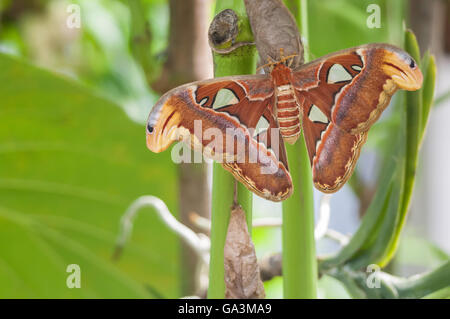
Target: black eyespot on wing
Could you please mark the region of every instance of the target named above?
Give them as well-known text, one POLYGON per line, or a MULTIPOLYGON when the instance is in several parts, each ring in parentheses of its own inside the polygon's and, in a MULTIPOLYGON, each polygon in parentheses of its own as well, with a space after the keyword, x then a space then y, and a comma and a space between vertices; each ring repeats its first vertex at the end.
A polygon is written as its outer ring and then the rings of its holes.
POLYGON ((154 126, 153 128, 149 123, 147 126, 147 132, 151 134, 154 130, 154 126))
POLYGON ((409 68, 415 68, 416 65, 414 60, 411 58, 411 61, 409 66, 411 67, 409 68))

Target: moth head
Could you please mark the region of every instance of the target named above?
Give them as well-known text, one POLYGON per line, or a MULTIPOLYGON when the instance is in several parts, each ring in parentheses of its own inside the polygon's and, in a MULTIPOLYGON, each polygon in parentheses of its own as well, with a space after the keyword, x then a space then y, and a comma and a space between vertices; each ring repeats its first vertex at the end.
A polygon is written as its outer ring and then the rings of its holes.
POLYGON ((414 59, 408 54, 404 51, 396 48, 392 50, 385 50, 383 62, 383 68, 385 73, 390 76, 396 85, 401 89, 412 91, 420 89, 422 85, 423 80, 423 76, 421 71, 414 59))

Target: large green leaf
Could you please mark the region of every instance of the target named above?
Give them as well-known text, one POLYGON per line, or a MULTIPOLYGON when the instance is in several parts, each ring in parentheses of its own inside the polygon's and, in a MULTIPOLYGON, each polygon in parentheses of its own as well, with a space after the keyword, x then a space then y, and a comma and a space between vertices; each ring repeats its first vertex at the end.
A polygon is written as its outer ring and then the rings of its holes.
POLYGON ((133 235, 120 261, 115 264, 111 259, 121 215, 132 201, 140 195, 152 194, 164 200, 173 213, 176 209, 176 171, 169 152, 156 155, 145 149, 145 127, 133 123, 119 107, 91 94, 88 90, 67 79, 49 73, 4 55, 0 55, 0 288, 0 298, 96 297, 103 298, 126 298, 159 296, 178 297, 178 241, 154 214, 141 215, 136 221, 133 235), (77 263, 81 268, 81 289, 69 289, 66 285, 66 266, 77 263))

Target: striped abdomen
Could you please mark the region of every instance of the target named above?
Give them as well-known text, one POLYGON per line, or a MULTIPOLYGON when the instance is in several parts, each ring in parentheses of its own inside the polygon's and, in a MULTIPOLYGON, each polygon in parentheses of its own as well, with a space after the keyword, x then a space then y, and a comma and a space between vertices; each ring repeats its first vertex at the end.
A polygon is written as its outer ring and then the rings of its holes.
POLYGON ((295 98, 294 94, 294 90, 290 84, 286 84, 277 87, 277 115, 278 121, 280 128, 281 133, 285 141, 291 144, 295 142, 297 138, 300 133, 300 109, 295 98))

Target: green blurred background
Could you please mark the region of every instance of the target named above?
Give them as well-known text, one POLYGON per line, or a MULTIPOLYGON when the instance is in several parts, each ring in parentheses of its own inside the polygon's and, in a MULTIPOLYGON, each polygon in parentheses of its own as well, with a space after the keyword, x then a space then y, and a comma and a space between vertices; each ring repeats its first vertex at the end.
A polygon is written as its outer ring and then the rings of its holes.
MULTIPOLYGON (((120 259, 115 262, 111 260, 121 217, 130 203, 141 195, 151 194, 162 199, 173 214, 184 221, 188 220, 184 213, 189 205, 180 193, 189 185, 183 178, 185 172, 172 162, 169 151, 154 155, 145 146, 145 120, 152 106, 162 92, 177 83, 212 76, 212 64, 205 34, 214 8, 214 0, 144 0, 140 1, 98 0, 0 0, 0 298, 176 298, 192 293, 192 260, 187 260, 177 236, 170 231, 150 209, 135 220, 133 233, 120 259), (68 264, 81 265, 82 289, 67 289, 68 264), (188 5, 195 8, 182 13, 196 29, 180 34, 180 7, 188 5), (173 53, 174 40, 187 38, 187 44, 204 50, 173 53), (192 65, 200 71, 176 71, 177 62, 194 53, 192 65), (68 23, 80 9, 81 27, 69 27, 68 23)), ((450 70, 444 29, 448 26, 449 1, 430 1, 432 17, 422 14, 422 1, 382 0, 310 0, 309 5, 309 37, 306 47, 313 58, 341 49, 369 42, 386 42, 402 46, 403 22, 414 29, 423 49, 430 48, 437 56, 440 70, 450 70), (370 4, 379 5, 381 15, 381 28, 368 28, 366 21, 371 13, 366 10, 370 4)), ((448 206, 443 202, 430 213, 428 202, 436 203, 445 196, 426 191, 438 177, 429 172, 426 163, 420 166, 419 193, 412 204, 413 215, 408 224, 399 253, 390 267, 394 274, 409 275, 427 270, 447 259, 450 250, 448 206)), ((349 235, 358 227, 360 206, 376 187, 377 155, 387 149, 386 131, 392 123, 401 119, 388 112, 371 132, 357 170, 369 195, 358 194, 348 185, 332 199, 330 227, 349 235)), ((281 237, 279 228, 254 228, 253 237, 259 259, 281 249, 281 237)), ((337 281, 326 276, 320 280, 320 296, 344 298, 349 296, 337 281)), ((280 216, 280 206, 254 197, 254 217, 280 216)), ((266 282, 267 297, 281 297, 281 277, 266 282)), ((427 140, 424 147, 429 157, 450 159, 448 152, 443 154, 427 140)), ((318 253, 328 253, 338 249, 333 242, 318 241, 318 253)), ((439 93, 448 91, 449 75, 439 78, 439 93)), ((199 192, 198 199, 207 203, 208 192, 199 192)), ((444 101, 439 109, 449 113, 449 105, 444 101)), ((439 188, 448 194, 448 182, 439 188)), ((204 183, 208 183, 209 172, 206 168, 204 183)), ((439 172, 446 175, 450 181, 449 169, 439 172)))

